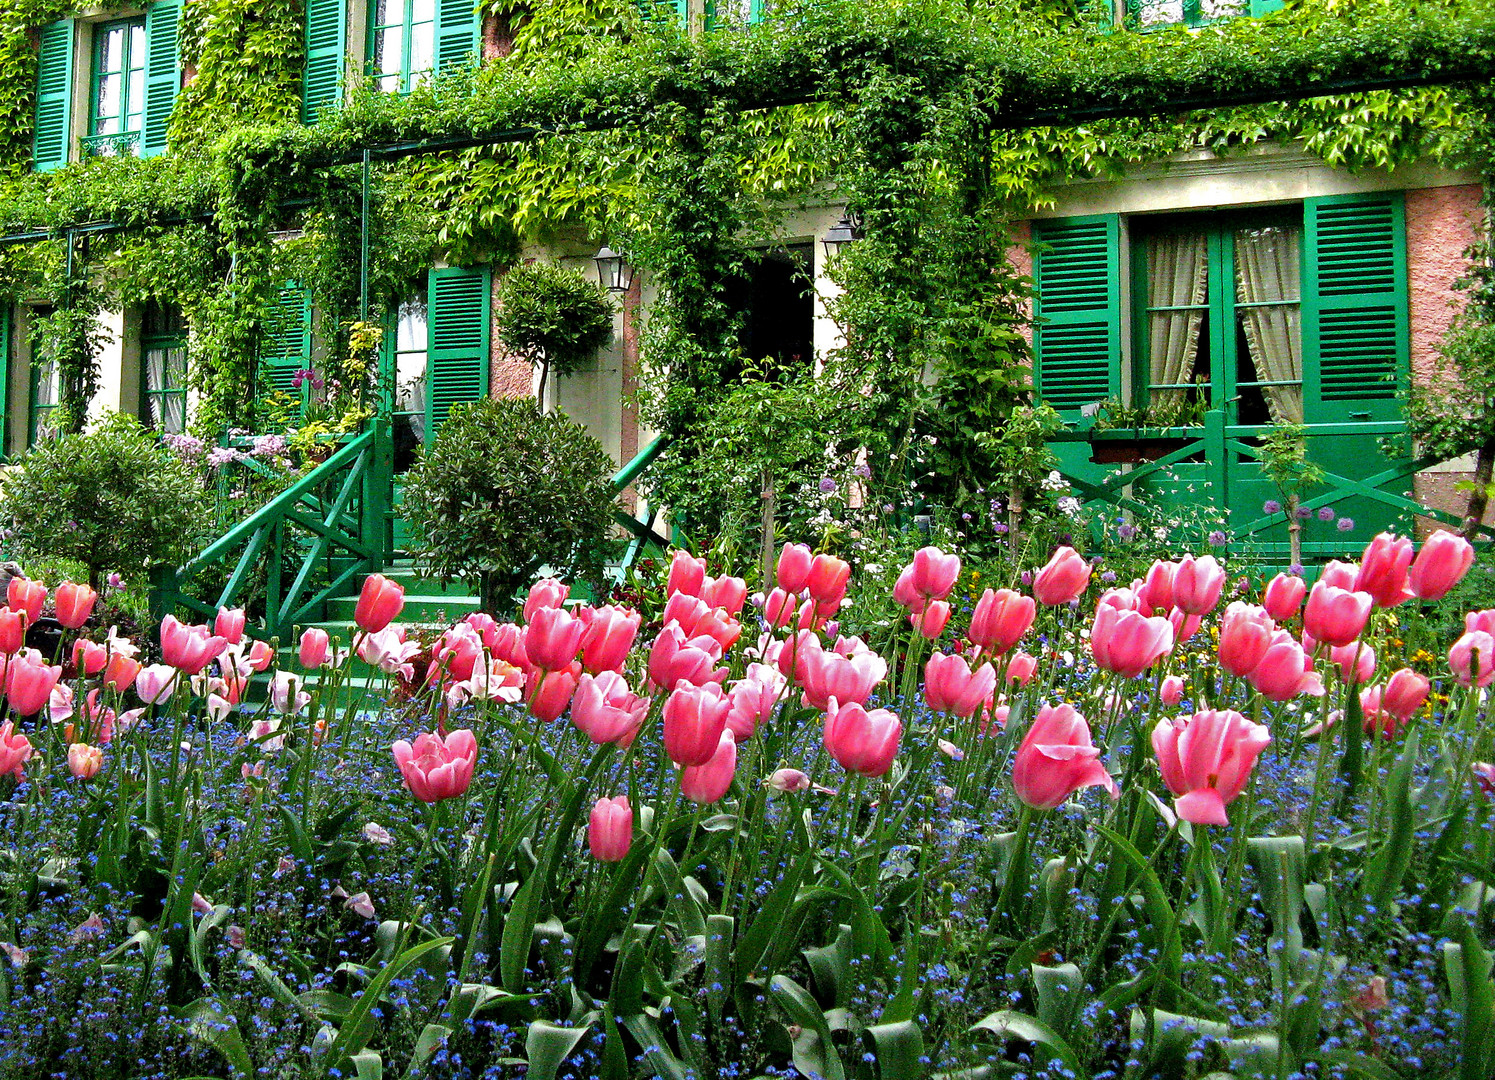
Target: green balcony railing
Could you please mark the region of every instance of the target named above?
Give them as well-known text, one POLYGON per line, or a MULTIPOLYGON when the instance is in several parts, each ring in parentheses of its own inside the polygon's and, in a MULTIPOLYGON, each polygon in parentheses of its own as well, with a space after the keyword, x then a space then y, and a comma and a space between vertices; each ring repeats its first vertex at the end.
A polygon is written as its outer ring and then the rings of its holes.
POLYGON ((390 492, 388 421, 378 421, 342 445, 329 457, 182 566, 157 566, 152 579, 152 615, 156 618, 179 611, 210 617, 221 607, 246 607, 253 636, 289 641, 296 625, 320 619, 325 601, 356 590, 364 576, 385 567, 385 514, 390 492))
MULTIPOLYGON (((615 520, 627 532, 628 537, 616 571, 620 580, 636 562, 645 549, 652 547, 661 555, 672 546, 681 546, 682 541, 680 537, 668 538, 653 530, 652 522, 656 514, 647 501, 639 498, 633 515, 618 509, 614 514, 615 520)), ((641 476, 666 450, 671 439, 663 434, 652 441, 611 478, 611 484, 616 494, 621 494, 641 476)))

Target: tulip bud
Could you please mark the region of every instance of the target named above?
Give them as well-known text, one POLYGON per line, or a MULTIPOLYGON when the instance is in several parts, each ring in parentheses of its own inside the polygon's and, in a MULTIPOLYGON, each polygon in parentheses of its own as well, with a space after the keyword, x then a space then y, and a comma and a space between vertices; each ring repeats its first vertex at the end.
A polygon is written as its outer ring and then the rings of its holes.
POLYGON ((1077 790, 1092 786, 1105 786, 1114 799, 1119 793, 1116 784, 1099 760, 1099 751, 1093 744, 1088 724, 1071 705, 1045 705, 1033 721, 1014 758, 1012 781, 1018 798, 1033 809, 1048 810, 1058 806, 1077 790))
POLYGON ((1290 619, 1297 615, 1307 592, 1306 582, 1300 577, 1279 573, 1268 584, 1263 596, 1263 607, 1271 618, 1280 622, 1290 619))
POLYGON ((687 766, 682 769, 680 780, 681 793, 688 799, 700 805, 709 805, 718 801, 727 793, 735 776, 736 756, 736 741, 729 731, 723 730, 714 753, 704 764, 687 766))
POLYGON ((57 621, 66 628, 76 630, 81 628, 90 618, 98 593, 88 586, 65 582, 57 590, 54 603, 57 621))
MULTIPOLYGON (((236 645, 241 642, 246 620, 245 610, 241 608, 237 609, 220 608, 216 616, 214 626, 214 635, 225 639, 229 644, 236 645)), ((61 588, 59 588, 59 598, 61 594, 61 588)))
POLYGON ((1057 606, 1078 598, 1088 586, 1090 571, 1089 563, 1071 547, 1061 546, 1035 577, 1033 583, 1034 594, 1038 601, 1048 606, 1057 606))
POLYGON ((102 749, 81 743, 73 743, 68 747, 67 760, 69 770, 73 776, 82 779, 92 778, 99 772, 103 762, 102 749))
POLYGON ((1163 679, 1159 689, 1159 698, 1162 704, 1170 707, 1175 706, 1182 700, 1185 687, 1183 679, 1176 675, 1169 675, 1163 679))
POLYGON ((301 637, 298 657, 302 667, 308 669, 318 668, 327 663, 330 657, 330 639, 326 631, 316 626, 305 629, 301 637))
POLYGON ((619 862, 625 858, 632 844, 633 816, 629 802, 625 794, 609 798, 598 799, 589 815, 588 842, 591 853, 600 862, 619 862))
POLYGON ((354 618, 355 624, 366 633, 376 633, 385 629, 400 614, 404 606, 404 587, 379 574, 374 574, 365 579, 355 611, 354 618))
POLYGON ((812 562, 812 553, 808 546, 801 544, 790 544, 786 543, 780 552, 776 570, 777 583, 780 589, 791 594, 796 594, 804 591, 812 562))
POLYGON ((1425 600, 1441 600, 1464 576, 1474 562, 1474 549, 1464 538, 1446 530, 1439 530, 1430 535, 1408 569, 1407 577, 1409 590, 1416 596, 1425 600))

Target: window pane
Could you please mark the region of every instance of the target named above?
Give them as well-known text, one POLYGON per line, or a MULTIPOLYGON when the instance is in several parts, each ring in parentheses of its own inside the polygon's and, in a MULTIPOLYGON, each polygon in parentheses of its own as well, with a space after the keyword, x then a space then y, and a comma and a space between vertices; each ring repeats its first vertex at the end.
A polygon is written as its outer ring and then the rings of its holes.
POLYGON ((1184 10, 1183 0, 1145 0, 1139 6, 1139 22, 1145 26, 1183 22, 1184 10))
POLYGON ((156 394, 167 389, 167 381, 166 367, 168 350, 157 348, 147 350, 145 368, 146 394, 156 394))
POLYGON ((378 31, 376 35, 376 54, 375 69, 381 76, 388 75, 400 76, 401 69, 403 30, 400 26, 378 31))
POLYGON ((126 56, 130 69, 140 71, 143 75, 146 57, 145 34, 144 23, 140 22, 131 25, 129 29, 129 46, 126 56))
POLYGON ((431 71, 434 66, 434 23, 425 23, 412 26, 409 70, 413 76, 418 73, 431 71))
POLYGON ((412 0, 411 17, 410 21, 413 25, 425 22, 433 22, 435 18, 435 7, 434 0, 412 0))
POLYGON ((119 129, 122 75, 116 74, 103 76, 99 82, 99 86, 96 111, 98 119, 97 134, 115 134, 119 129))
POLYGON ((182 393, 172 393, 162 396, 161 416, 157 424, 165 434, 182 434, 186 429, 186 395, 182 393))
POLYGON ((59 373, 51 358, 40 357, 35 362, 38 366, 36 372, 36 384, 34 403, 37 407, 50 407, 57 404, 59 396, 59 373))
POLYGON ((171 389, 178 390, 186 389, 187 361, 187 350, 183 345, 166 350, 165 372, 167 384, 171 389))
POLYGON ((101 73, 122 71, 124 57, 123 55, 125 31, 123 27, 116 26, 103 31, 99 49, 99 69, 101 73))

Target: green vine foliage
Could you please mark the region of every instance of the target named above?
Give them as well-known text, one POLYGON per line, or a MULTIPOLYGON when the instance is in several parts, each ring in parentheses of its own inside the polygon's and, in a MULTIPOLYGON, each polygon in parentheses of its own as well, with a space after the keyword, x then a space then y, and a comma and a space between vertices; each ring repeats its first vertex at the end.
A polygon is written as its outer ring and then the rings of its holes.
POLYGON ((302 28, 305 4, 299 0, 187 0, 183 7, 179 38, 182 60, 192 75, 182 90, 173 112, 168 138, 175 151, 207 144, 228 126, 294 123, 299 113, 299 93, 304 51, 302 28))
POLYGON ((65 0, 10 0, 0 10, 0 172, 18 173, 29 164, 37 72, 36 30, 66 13, 72 5, 65 0))

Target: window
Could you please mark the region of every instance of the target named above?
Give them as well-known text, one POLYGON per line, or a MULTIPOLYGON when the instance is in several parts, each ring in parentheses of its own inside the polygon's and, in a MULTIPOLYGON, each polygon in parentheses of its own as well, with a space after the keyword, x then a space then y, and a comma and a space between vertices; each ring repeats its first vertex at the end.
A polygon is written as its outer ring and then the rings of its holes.
POLYGON ((1207 217, 1185 216, 1135 223, 1133 232, 1134 294, 1139 302, 1135 342, 1137 402, 1170 423, 1196 422, 1206 409, 1229 405, 1234 421, 1248 425, 1304 421, 1302 323, 1301 314, 1302 209, 1296 208, 1207 217))
MULTIPOLYGON (((58 431, 54 415, 60 402, 60 371, 53 358, 40 350, 38 342, 34 338, 30 372, 29 446, 57 435, 58 431)), ((48 312, 40 310, 35 313, 41 317, 48 312)))
POLYGON ((415 463, 419 449, 426 441, 426 423, 428 335, 426 291, 422 288, 405 300, 391 316, 392 332, 386 339, 392 347, 395 394, 393 405, 394 466, 397 473, 402 473, 415 463))
POLYGON ((146 81, 146 42, 145 19, 141 17, 98 24, 94 29, 90 126, 84 144, 86 153, 107 156, 136 153, 143 125, 146 81))
POLYGON ((1142 29, 1150 29, 1173 25, 1181 25, 1198 28, 1222 19, 1241 16, 1258 16, 1282 8, 1282 0, 1127 0, 1127 13, 1129 22, 1142 29))
POLYGON ((179 310, 152 302, 146 309, 142 322, 141 339, 142 372, 141 377, 141 420, 149 426, 165 434, 180 434, 186 430, 187 402, 187 353, 185 328, 179 310))
POLYGON ((373 0, 370 5, 371 59, 372 74, 382 91, 406 93, 431 75, 435 59, 436 0, 373 0))
POLYGON ((73 19, 58 20, 41 28, 32 166, 38 172, 60 168, 72 158, 74 87, 86 87, 89 102, 82 144, 84 154, 153 156, 165 152, 168 125, 180 83, 177 37, 181 0, 157 0, 146 7, 145 16, 92 23, 73 19))

